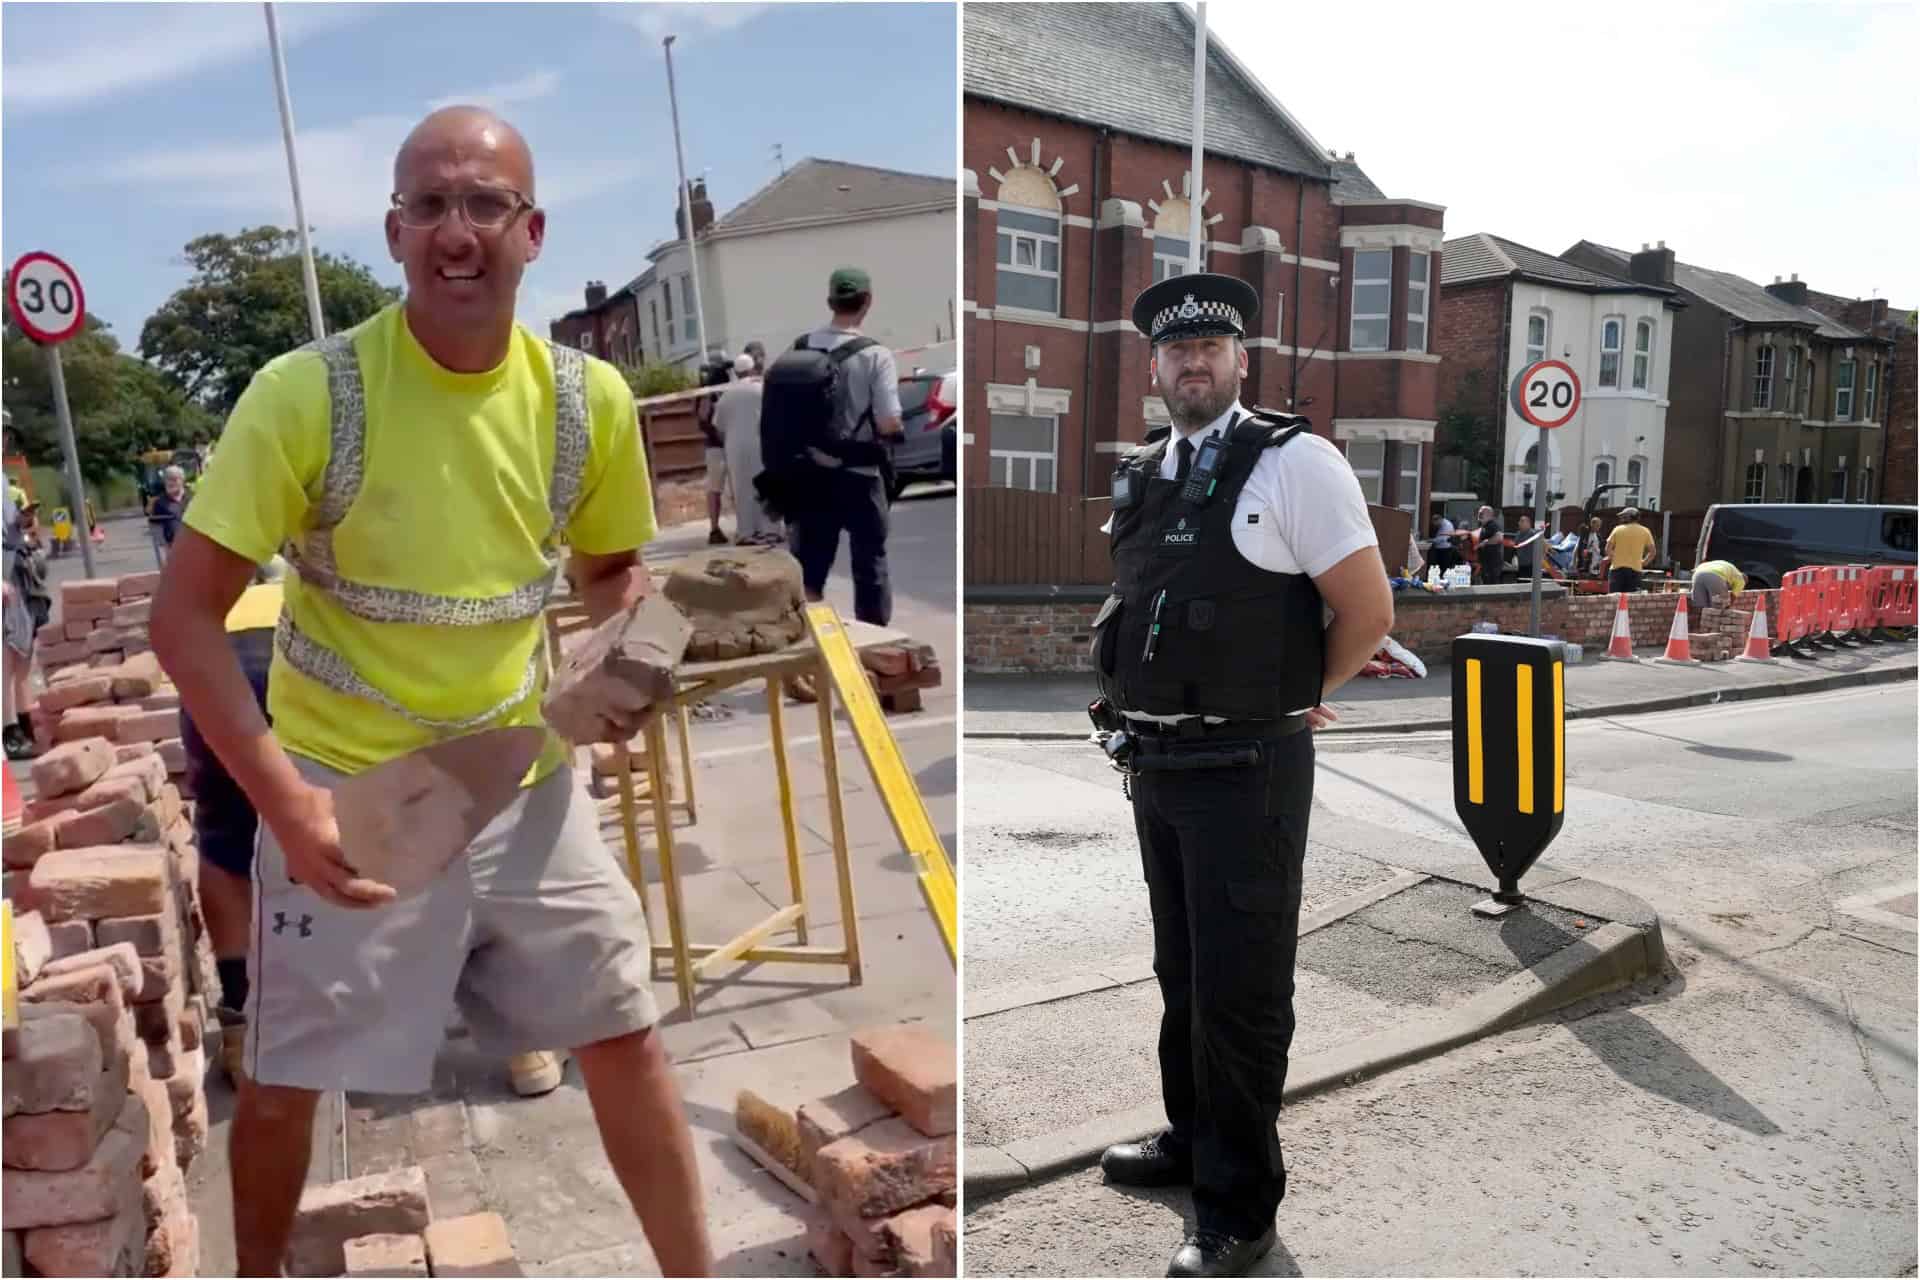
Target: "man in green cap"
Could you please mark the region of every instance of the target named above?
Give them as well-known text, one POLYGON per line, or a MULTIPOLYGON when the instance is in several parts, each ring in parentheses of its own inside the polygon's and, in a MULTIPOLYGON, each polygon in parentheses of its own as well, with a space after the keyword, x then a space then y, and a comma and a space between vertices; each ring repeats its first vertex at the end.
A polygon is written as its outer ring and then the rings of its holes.
POLYGON ((882 627, 891 621, 892 603, 885 546, 888 530, 888 495, 881 473, 888 460, 890 443, 903 435, 895 357, 889 348, 862 334, 861 327, 873 304, 872 284, 866 270, 845 265, 831 272, 828 289, 829 322, 798 339, 793 349, 832 353, 835 447, 809 449, 811 460, 823 469, 817 477, 819 488, 789 519, 790 547, 802 566, 805 591, 810 601, 821 600, 844 530, 850 544, 856 618, 882 627))

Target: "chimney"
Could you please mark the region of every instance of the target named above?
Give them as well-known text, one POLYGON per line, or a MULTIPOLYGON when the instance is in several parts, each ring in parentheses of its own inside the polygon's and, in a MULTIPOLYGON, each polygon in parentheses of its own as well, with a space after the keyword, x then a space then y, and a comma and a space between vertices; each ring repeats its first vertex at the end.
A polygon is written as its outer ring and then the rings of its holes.
MULTIPOLYGON (((714 208, 707 194, 703 177, 687 181, 687 206, 691 211, 695 236, 703 232, 716 220, 714 208)), ((685 239, 687 235, 685 221, 681 207, 677 203, 675 211, 675 224, 678 238, 685 239)))
POLYGON ((1799 281, 1798 273, 1794 273, 1787 282, 1781 282, 1777 276, 1773 284, 1766 286, 1766 292, 1775 297, 1792 305, 1806 306, 1808 302, 1808 289, 1806 284, 1799 281))
POLYGON ((585 296, 587 308, 592 309, 597 308, 606 302, 607 295, 607 289, 604 283, 599 281, 588 281, 585 288, 585 296))
POLYGON ((1637 282, 1665 286, 1673 286, 1675 257, 1662 240, 1657 248, 1645 248, 1631 256, 1629 266, 1629 277, 1637 282))

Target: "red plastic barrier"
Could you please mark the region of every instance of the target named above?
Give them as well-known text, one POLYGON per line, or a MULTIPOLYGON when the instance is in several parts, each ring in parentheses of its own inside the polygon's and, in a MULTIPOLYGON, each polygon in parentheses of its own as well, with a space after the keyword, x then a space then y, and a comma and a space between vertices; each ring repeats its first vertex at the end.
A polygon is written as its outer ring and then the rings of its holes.
POLYGON ((1901 627, 1910 628, 1920 624, 1916 606, 1916 588, 1920 586, 1920 576, 1913 567, 1886 568, 1888 590, 1876 624, 1882 627, 1901 627))
POLYGON ((1777 633, 1780 643, 1789 644, 1804 640, 1812 631, 1813 598, 1812 571, 1808 569, 1795 569, 1783 574, 1777 598, 1777 633))

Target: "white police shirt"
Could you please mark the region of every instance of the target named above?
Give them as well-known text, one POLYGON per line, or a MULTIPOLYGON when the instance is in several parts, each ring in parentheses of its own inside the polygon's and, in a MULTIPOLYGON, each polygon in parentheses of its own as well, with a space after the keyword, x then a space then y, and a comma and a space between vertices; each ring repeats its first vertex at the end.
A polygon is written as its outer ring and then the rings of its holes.
MULTIPOLYGON (((1364 494, 1345 456, 1329 441, 1308 430, 1282 448, 1265 448, 1237 498, 1231 528, 1235 549, 1252 564, 1269 571, 1318 577, 1360 549, 1378 546, 1364 494)), ((1237 402, 1200 431, 1184 438, 1192 440, 1196 455, 1207 437, 1225 434, 1228 422, 1247 413, 1237 402)), ((1177 476, 1179 433, 1177 427, 1161 461, 1159 476, 1170 481, 1177 476)), ((1127 718, 1171 724, 1190 717, 1154 715, 1121 709, 1127 718)), ((1303 714, 1312 707, 1302 707, 1289 714, 1303 714)), ((1111 531, 1111 517, 1102 531, 1111 531)))

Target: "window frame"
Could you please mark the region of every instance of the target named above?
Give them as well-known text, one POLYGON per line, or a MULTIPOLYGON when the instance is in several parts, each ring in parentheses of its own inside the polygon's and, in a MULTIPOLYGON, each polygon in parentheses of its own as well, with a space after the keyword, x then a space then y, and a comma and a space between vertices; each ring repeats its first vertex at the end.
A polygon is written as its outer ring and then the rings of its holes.
POLYGON ((1829 495, 1826 500, 1827 504, 1844 504, 1849 500, 1848 496, 1850 475, 1845 466, 1837 464, 1830 473, 1829 495), (1834 492, 1835 488, 1839 489, 1837 495, 1834 492))
POLYGON ((1650 390, 1653 359, 1656 348, 1655 322, 1651 319, 1642 317, 1635 321, 1635 347, 1633 351, 1631 386, 1633 390, 1650 390), (1643 333, 1647 342, 1643 350, 1640 344, 1643 333))
MULTIPOLYGON (((1167 279, 1186 274, 1187 240, 1182 236, 1177 241, 1180 247, 1177 257, 1163 252, 1161 241, 1174 242, 1176 237, 1156 231, 1153 236, 1153 283, 1159 283, 1167 279), (1163 266, 1178 268, 1163 270, 1163 266)), ((1199 271, 1208 271, 1208 252, 1204 233, 1200 245, 1200 258, 1199 271)))
POLYGON ((1750 503, 1763 503, 1766 499, 1766 473, 1769 466, 1763 462, 1754 462, 1747 465, 1744 490, 1744 501, 1750 503))
POLYGON ((1592 460, 1593 488, 1612 483, 1612 478, 1618 469, 1618 458, 1613 455, 1596 455, 1592 460))
POLYGON ((1346 442, 1345 456, 1349 466, 1359 483, 1362 493, 1372 505, 1383 505, 1388 443, 1384 438, 1368 439, 1351 439, 1346 442), (1378 446, 1380 455, 1378 465, 1368 468, 1356 467, 1353 452, 1356 446, 1378 446), (1370 494, 1368 487, 1370 477, 1372 488, 1370 494))
POLYGON ((684 312, 685 341, 698 343, 698 313, 693 303, 692 278, 690 274, 679 276, 682 288, 682 300, 684 312))
POLYGON ((1428 322, 1430 307, 1431 271, 1431 253, 1410 250, 1408 276, 1405 351, 1423 353, 1427 351, 1428 322), (1420 263, 1424 278, 1415 280, 1414 265, 1416 260, 1420 263), (1417 346, 1412 335, 1416 323, 1420 334, 1417 346), (1414 305, 1417 292, 1419 307, 1414 305))
POLYGON ((1529 309, 1524 350, 1525 354, 1525 364, 1529 366, 1545 359, 1551 348, 1551 335, 1552 313, 1549 308, 1536 307, 1529 309), (1542 338, 1537 347, 1531 340, 1531 331, 1532 323, 1536 318, 1541 321, 1542 338))
POLYGON ((1421 482, 1424 463, 1424 443, 1417 441, 1394 442, 1396 493, 1404 499, 1394 504, 1396 508, 1418 516, 1421 482), (1410 493, 1399 492, 1411 478, 1410 493), (1410 451, 1411 468, 1407 460, 1410 451))
POLYGON ((1060 414, 993 414, 989 413, 989 447, 988 486, 1058 494, 1060 477, 1059 460, 1060 414), (1052 446, 1049 452, 996 448, 994 444, 993 419, 1004 416, 1043 421, 1050 423, 1052 446), (1035 464, 1043 460, 1050 465, 1050 485, 1043 489, 1033 483, 1035 464), (998 483, 993 479, 995 462, 1006 464, 1008 482, 998 483), (1011 484, 1015 467, 1024 464, 1027 484, 1011 484))
POLYGON ((1772 390, 1775 361, 1775 348, 1771 343, 1757 346, 1755 352, 1755 369, 1751 401, 1755 410, 1770 410, 1772 406, 1772 390))
POLYGON ((1391 249, 1355 249, 1354 254, 1354 277, 1350 284, 1349 294, 1350 306, 1348 350, 1354 352, 1383 352, 1391 350, 1392 286, 1392 262, 1393 254, 1391 249), (1361 312, 1358 303, 1358 291, 1363 286, 1377 286, 1383 284, 1387 287, 1387 304, 1385 310, 1377 312, 1361 312), (1358 327, 1362 321, 1379 321, 1383 326, 1383 334, 1379 345, 1361 345, 1358 339, 1358 327), (1386 275, 1382 277, 1361 275, 1361 261, 1370 256, 1378 256, 1386 261, 1386 275))
POLYGON ((1600 334, 1600 355, 1597 376, 1597 387, 1620 390, 1620 370, 1624 347, 1624 316, 1607 316, 1602 319, 1600 334), (1614 345, 1610 350, 1607 345, 1609 329, 1613 333, 1614 345), (1609 376, 1609 356, 1612 362, 1609 376))
POLYGON ((1877 396, 1877 374, 1880 366, 1878 361, 1871 361, 1867 367, 1867 377, 1862 391, 1861 404, 1861 421, 1873 422, 1877 396))
POLYGON ((1835 421, 1852 421, 1855 398, 1856 360, 1847 359, 1837 362, 1834 367, 1834 387, 1833 416, 1835 421), (1844 370, 1845 381, 1843 386, 1841 374, 1844 370))
POLYGON ((1023 205, 1003 206, 996 213, 995 225, 996 245, 996 307, 1007 306, 1014 310, 1058 316, 1063 314, 1064 292, 1064 220, 1060 211, 1048 211, 1023 205), (1000 302, 999 280, 1003 273, 1050 281, 1054 305, 1049 309, 1000 302), (1023 266, 1014 262, 1020 242, 1032 243, 1032 266, 1023 266), (1009 217, 1051 222, 1053 229, 1049 232, 1036 227, 1019 225, 1008 221, 1009 217), (1008 262, 999 261, 1000 242, 1004 239, 1010 244, 1008 262), (1056 264, 1051 271, 1042 265, 1050 244, 1056 264))
POLYGON ((1650 464, 1649 458, 1644 455, 1633 455, 1628 458, 1624 481, 1632 486, 1627 495, 1634 505, 1640 505, 1644 500, 1644 496, 1650 464))

